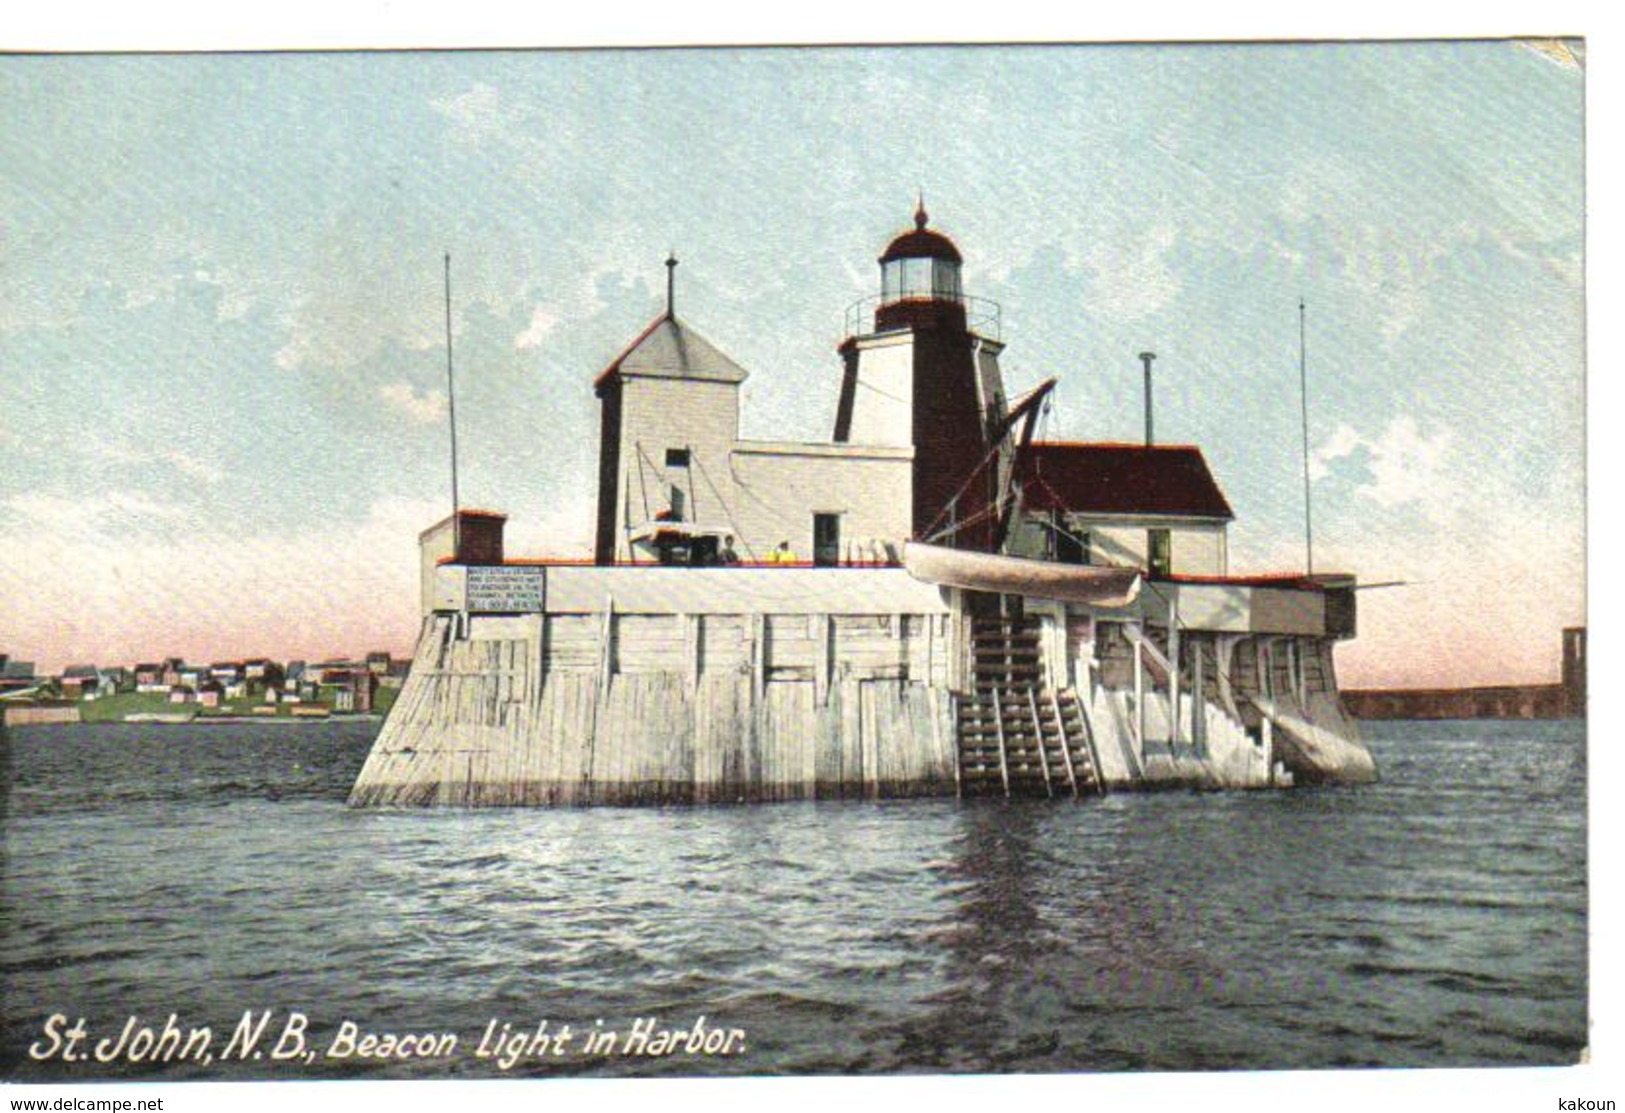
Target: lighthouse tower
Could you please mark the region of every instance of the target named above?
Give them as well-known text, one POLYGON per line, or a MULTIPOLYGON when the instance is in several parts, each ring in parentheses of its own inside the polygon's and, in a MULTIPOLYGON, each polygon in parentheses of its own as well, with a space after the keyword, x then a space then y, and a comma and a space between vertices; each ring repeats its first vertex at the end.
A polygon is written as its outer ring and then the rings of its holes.
POLYGON ((847 311, 847 338, 840 347, 844 370, 833 439, 840 443, 911 448, 914 453, 912 483, 912 536, 962 548, 988 549, 994 536, 993 508, 1004 463, 997 449, 1006 405, 999 367, 998 306, 963 294, 962 256, 952 240, 932 228, 922 200, 914 216, 914 227, 895 237, 880 256, 881 294, 858 302, 847 311))

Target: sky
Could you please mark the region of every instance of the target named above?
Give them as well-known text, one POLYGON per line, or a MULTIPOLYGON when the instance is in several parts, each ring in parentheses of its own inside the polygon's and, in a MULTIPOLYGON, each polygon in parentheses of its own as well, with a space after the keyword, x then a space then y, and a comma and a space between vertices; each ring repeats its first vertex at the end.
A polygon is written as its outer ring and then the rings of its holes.
POLYGON ((448 510, 443 254, 451 253, 463 502, 509 512, 510 551, 577 556, 590 550, 597 429, 591 378, 662 308, 666 252, 677 252, 679 315, 753 373, 744 391, 745 436, 825 440, 833 423, 844 307, 878 289, 877 255, 924 195, 933 220, 964 252, 966 292, 1000 302, 1011 394, 1054 374, 1061 383, 1042 432, 1053 439, 1136 440, 1142 431, 1139 351, 1156 350, 1158 439, 1201 445, 1237 515, 1229 540, 1234 573, 1303 567, 1298 298, 1306 300, 1315 567, 1402 585, 1361 592, 1360 636, 1337 654, 1344 686, 1538 682, 1556 679, 1559 630, 1585 620, 1583 53, 1578 46, 1481 41, 1251 45, 0 57, 0 651, 39 665, 409 650, 417 626, 416 534, 448 510))

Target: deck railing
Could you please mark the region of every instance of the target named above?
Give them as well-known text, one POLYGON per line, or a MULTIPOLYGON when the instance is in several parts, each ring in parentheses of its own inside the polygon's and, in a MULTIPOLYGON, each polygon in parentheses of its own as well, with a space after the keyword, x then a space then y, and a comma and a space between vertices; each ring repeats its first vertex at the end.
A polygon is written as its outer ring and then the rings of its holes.
POLYGON ((965 295, 954 297, 937 296, 930 298, 908 299, 885 298, 881 295, 871 295, 853 302, 845 311, 844 334, 849 337, 874 333, 876 312, 882 305, 907 304, 911 302, 952 301, 965 307, 968 330, 981 338, 1002 342, 1002 308, 998 303, 989 299, 965 295))

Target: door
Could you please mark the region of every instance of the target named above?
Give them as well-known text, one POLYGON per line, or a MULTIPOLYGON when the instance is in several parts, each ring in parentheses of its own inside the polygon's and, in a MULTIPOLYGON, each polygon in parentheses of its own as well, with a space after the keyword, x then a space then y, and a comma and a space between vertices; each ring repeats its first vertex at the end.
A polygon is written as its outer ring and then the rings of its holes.
POLYGON ((1152 578, 1168 578, 1172 572, 1171 537, 1169 529, 1149 529, 1148 534, 1149 564, 1149 573, 1152 578))
POLYGON ((834 566, 839 563, 840 549, 840 538, 839 515, 832 513, 815 513, 813 519, 813 562, 815 566, 834 566))

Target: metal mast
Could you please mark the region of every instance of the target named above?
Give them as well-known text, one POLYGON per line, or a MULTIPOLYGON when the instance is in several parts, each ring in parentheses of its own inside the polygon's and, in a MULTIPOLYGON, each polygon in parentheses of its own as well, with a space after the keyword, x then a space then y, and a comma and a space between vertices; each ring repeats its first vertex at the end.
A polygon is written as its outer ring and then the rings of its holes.
POLYGON ((450 432, 450 448, 453 548, 453 561, 461 558, 460 535, 460 504, 458 488, 458 462, 452 342, 451 289, 451 257, 448 251, 444 257, 445 321, 447 392, 450 432))

